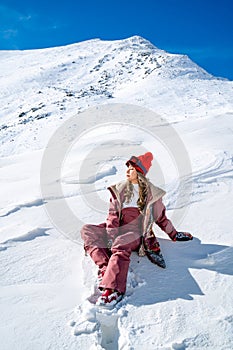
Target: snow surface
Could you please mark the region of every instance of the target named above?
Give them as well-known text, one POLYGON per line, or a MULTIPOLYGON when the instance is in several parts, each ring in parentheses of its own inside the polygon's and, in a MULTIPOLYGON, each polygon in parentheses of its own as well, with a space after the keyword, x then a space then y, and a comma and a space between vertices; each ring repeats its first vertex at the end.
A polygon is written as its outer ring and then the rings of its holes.
POLYGON ((171 54, 157 48, 143 38, 137 36, 125 40, 113 41, 92 40, 67 46, 40 50, 0 52, 0 120, 1 143, 0 174, 1 189, 0 210, 0 272, 1 278, 0 297, 0 337, 2 350, 51 349, 100 349, 195 350, 210 349, 229 350, 233 348, 233 222, 232 218, 233 206, 233 82, 211 76, 185 56, 171 54), (126 296, 114 310, 99 310, 85 299, 92 293, 96 277, 96 268, 89 257, 85 257, 79 231, 84 223, 99 223, 105 220, 109 197, 107 186, 125 178, 125 160, 133 154, 138 155, 148 150, 154 154, 153 166, 148 175, 152 182, 168 191, 165 200, 169 215, 178 230, 188 230, 196 237, 190 242, 173 242, 155 226, 167 267, 164 271, 133 252, 128 276, 126 296))

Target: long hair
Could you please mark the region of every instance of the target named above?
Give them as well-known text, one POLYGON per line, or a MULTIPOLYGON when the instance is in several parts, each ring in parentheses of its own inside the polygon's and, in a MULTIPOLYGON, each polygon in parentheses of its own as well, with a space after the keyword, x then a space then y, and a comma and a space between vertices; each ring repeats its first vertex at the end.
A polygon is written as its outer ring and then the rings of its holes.
MULTIPOLYGON (((137 171, 138 180, 139 190, 139 197, 137 201, 137 204, 138 208, 140 211, 142 213, 146 204, 148 193, 149 186, 148 181, 148 179, 141 173, 137 171)), ((129 181, 127 181, 126 190, 125 188, 124 197, 124 201, 125 203, 129 203, 133 195, 133 184, 129 181)))

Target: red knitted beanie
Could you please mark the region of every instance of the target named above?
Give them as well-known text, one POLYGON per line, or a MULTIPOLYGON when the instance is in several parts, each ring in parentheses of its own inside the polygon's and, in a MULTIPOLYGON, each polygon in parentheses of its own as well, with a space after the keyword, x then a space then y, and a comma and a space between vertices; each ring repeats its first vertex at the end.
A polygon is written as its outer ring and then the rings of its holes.
POLYGON ((151 152, 148 152, 143 155, 137 156, 132 156, 126 163, 127 167, 128 166, 131 164, 136 170, 140 172, 144 175, 146 175, 150 168, 152 164, 153 156, 151 152))

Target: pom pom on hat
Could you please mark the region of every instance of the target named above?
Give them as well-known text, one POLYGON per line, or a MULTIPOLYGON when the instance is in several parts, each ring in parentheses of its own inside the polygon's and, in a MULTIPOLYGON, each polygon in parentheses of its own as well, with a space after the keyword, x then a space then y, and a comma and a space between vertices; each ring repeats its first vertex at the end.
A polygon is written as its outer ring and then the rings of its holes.
POLYGON ((152 164, 153 156, 151 152, 148 152, 143 155, 137 156, 132 156, 126 163, 127 167, 128 166, 131 164, 136 170, 140 172, 144 175, 146 175, 150 168, 152 164))

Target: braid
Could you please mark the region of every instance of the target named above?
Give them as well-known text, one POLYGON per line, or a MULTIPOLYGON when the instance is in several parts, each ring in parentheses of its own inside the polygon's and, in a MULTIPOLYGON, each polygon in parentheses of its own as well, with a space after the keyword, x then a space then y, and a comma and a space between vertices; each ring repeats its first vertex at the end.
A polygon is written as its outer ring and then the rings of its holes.
POLYGON ((142 174, 139 172, 138 173, 139 194, 139 197, 137 203, 138 207, 141 212, 143 212, 144 208, 145 207, 148 193, 148 181, 146 177, 142 174))

